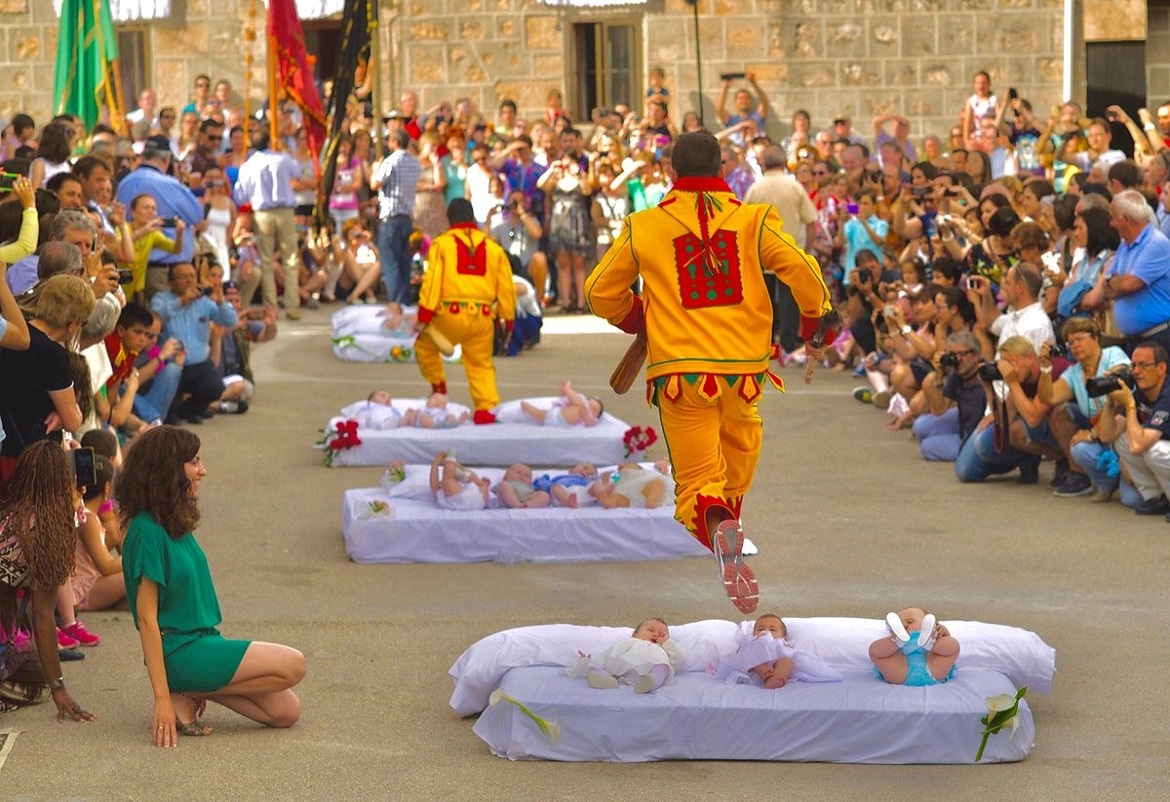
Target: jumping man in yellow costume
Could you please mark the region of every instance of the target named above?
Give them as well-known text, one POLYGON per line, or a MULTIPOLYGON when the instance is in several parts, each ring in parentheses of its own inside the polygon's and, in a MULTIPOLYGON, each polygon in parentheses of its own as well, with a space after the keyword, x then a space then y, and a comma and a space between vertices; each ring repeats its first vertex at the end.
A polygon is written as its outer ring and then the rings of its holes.
POLYGON ((659 206, 634 214, 584 285, 590 309, 628 333, 647 332, 647 401, 657 406, 676 481, 676 518, 702 543, 714 552, 726 594, 740 611, 750 614, 758 604, 758 583, 742 556, 744 534, 739 520, 743 498, 751 484, 762 440, 762 425, 756 405, 765 380, 782 390, 782 381, 767 369, 771 353, 772 310, 762 271, 772 271, 791 288, 802 314, 802 336, 809 341, 833 306, 817 262, 782 232, 782 220, 771 205, 739 203, 721 176, 721 149, 716 139, 706 130, 680 136, 672 152, 676 182, 659 206), (629 290, 639 275, 644 283, 641 298, 629 290))
MULTIPOLYGON (((499 402, 492 356, 496 317, 500 318, 510 334, 515 318, 515 288, 507 254, 499 245, 478 230, 470 202, 460 198, 452 200, 448 207, 449 230, 435 238, 428 253, 428 267, 421 284, 416 329, 432 326, 452 343, 462 345, 462 359, 474 408, 473 420, 477 425, 496 422, 492 410, 499 402)), ((424 334, 416 342, 416 358, 423 378, 430 383, 433 392, 447 393, 443 363, 437 346, 424 334)))

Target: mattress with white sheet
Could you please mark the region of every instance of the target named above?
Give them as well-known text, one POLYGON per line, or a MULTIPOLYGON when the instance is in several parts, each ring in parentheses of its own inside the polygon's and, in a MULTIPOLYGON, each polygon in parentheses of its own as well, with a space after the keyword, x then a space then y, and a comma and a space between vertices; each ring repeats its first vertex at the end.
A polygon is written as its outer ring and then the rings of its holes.
MULTIPOLYGON (((793 682, 777 690, 717 681, 712 672, 722 655, 732 654, 753 622, 706 621, 670 626, 670 635, 686 656, 673 681, 649 694, 637 695, 625 684, 615 690, 597 690, 564 672, 580 651, 595 655, 633 632, 629 628, 546 625, 509 630, 486 637, 466 650, 449 670, 456 687, 449 703, 458 715, 482 713, 472 728, 495 755, 512 759, 630 762, 684 759, 766 760, 902 764, 925 763, 973 763, 981 740, 988 698, 1028 686, 1031 693, 1049 693, 1055 671, 1055 652, 1034 633, 1013 627, 967 621, 944 621, 962 647, 953 680, 927 688, 889 685, 875 676, 867 654, 869 643, 887 634, 882 620, 835 618, 785 618, 792 643, 841 671, 842 682, 815 683, 793 682), (517 700, 555 729, 554 740, 508 699, 517 700), (493 693, 507 697, 492 703, 493 693)), ((1035 722, 1026 698, 1019 703, 1017 732, 1007 729, 989 737, 982 763, 1025 760, 1035 743, 1035 722)))
MULTIPOLYGON (((438 508, 429 487, 429 465, 407 465, 405 481, 394 486, 347 490, 342 501, 342 525, 348 556, 357 563, 419 563, 640 561, 695 556, 710 557, 710 552, 696 541, 673 517, 673 504, 669 502, 653 509, 631 507, 607 509, 594 505, 575 509, 556 506, 530 509, 511 509, 499 506, 494 492, 491 496, 493 507, 475 511, 457 511, 438 508)), ((472 468, 479 475, 492 479, 493 488, 504 472, 498 468, 472 468)), ((534 470, 535 476, 563 474, 563 470, 534 470)), ((755 553, 755 546, 747 541, 744 552, 755 553)))
MULTIPOLYGON (((389 329, 386 325, 386 308, 382 305, 349 305, 336 310, 331 317, 331 337, 332 349, 336 357, 344 361, 373 363, 416 362, 415 351, 416 336, 407 325, 389 329)), ((454 353, 449 357, 443 357, 445 361, 456 362, 461 359, 461 348, 456 344, 454 353)), ((404 314, 413 314, 417 311, 416 307, 404 307, 404 314)))
MULTIPOLYGON (((359 426, 357 432, 360 445, 333 451, 331 466, 378 466, 394 461, 429 464, 438 451, 455 449, 460 462, 467 465, 505 466, 519 461, 532 465, 569 466, 585 461, 600 465, 620 462, 627 454, 622 440, 630 425, 605 411, 596 426, 567 428, 540 425, 520 410, 520 400, 502 402, 495 409, 498 423, 477 426, 470 423, 450 429, 429 429, 402 427, 382 430, 359 426)), ((353 418, 366 401, 349 405, 328 422, 327 431, 336 430, 338 422, 353 418)), ((393 406, 403 411, 425 406, 425 399, 394 399, 393 406)), ((555 397, 525 399, 544 410, 552 407, 555 397)), ((452 403, 449 409, 462 411, 468 408, 452 403)))

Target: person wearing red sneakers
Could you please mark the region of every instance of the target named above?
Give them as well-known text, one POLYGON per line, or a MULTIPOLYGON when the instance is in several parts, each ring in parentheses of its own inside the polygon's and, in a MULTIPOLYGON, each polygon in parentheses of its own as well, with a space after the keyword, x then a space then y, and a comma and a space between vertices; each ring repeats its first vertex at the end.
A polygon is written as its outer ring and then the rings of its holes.
POLYGON ((740 203, 721 177, 721 147, 707 130, 684 134, 675 144, 671 170, 676 180, 661 204, 628 217, 625 228, 585 283, 585 295, 592 311, 628 333, 645 332, 649 365, 646 373, 648 402, 657 406, 676 481, 676 519, 715 554, 720 578, 728 597, 741 612, 751 613, 758 605, 758 583, 742 557, 744 532, 739 521, 743 497, 751 484, 762 441, 762 423, 756 406, 766 379, 782 390, 783 382, 767 369, 771 352, 772 306, 762 271, 771 271, 790 287, 802 315, 801 334, 810 347, 818 330, 831 343, 832 332, 824 333, 821 323, 834 311, 818 263, 782 231, 783 222, 771 205, 740 203), (640 276, 644 287, 640 298, 630 290, 640 276))
POLYGON ((30 654, 22 667, 14 660, 0 667, 0 680, 18 682, 27 686, 48 687, 60 720, 88 721, 95 718, 70 696, 61 671, 54 617, 58 588, 67 581, 76 546, 75 521, 80 498, 71 476, 69 465, 61 445, 48 440, 41 440, 30 445, 21 452, 13 474, 0 493, 0 568, 0 630, 5 641, 25 612, 17 591, 32 595, 27 611, 36 646, 36 654, 30 654))
MULTIPOLYGON (((492 410, 499 402, 492 352, 497 318, 506 326, 510 336, 514 324, 516 300, 510 263, 505 250, 477 229, 473 208, 469 201, 457 197, 450 202, 447 213, 451 229, 434 239, 428 254, 428 268, 421 283, 416 331, 431 327, 453 344, 460 344, 474 410, 474 424, 486 424, 496 422, 492 410)), ((429 336, 418 337, 415 350, 420 372, 435 393, 446 393, 445 370, 439 349, 429 336)))

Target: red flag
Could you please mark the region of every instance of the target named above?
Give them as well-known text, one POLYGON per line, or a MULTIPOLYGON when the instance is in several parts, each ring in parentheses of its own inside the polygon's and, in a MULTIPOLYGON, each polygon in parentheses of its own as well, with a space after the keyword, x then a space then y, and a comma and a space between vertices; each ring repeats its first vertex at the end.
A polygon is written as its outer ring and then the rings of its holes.
MULTIPOLYGON (((323 105, 318 92, 305 46, 302 26, 296 11, 294 0, 269 0, 268 9, 269 46, 275 49, 275 61, 278 71, 278 85, 283 88, 288 98, 297 104, 302 112, 309 148, 313 155, 315 164, 319 164, 319 156, 326 137, 326 120, 323 105)), ((271 98, 270 103, 270 113, 276 113, 276 98, 271 98)))

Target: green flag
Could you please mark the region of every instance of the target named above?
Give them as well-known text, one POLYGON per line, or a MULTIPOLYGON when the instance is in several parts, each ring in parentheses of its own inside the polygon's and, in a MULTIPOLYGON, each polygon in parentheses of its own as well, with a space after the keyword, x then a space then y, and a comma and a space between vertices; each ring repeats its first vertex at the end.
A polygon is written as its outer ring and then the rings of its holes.
MULTIPOLYGON (((113 63, 118 57, 117 40, 110 12, 108 0, 62 0, 54 95, 55 114, 75 114, 83 120, 87 129, 91 129, 99 121, 101 108, 115 105, 111 72, 113 63)), ((116 109, 111 109, 111 116, 121 112, 116 109)))

